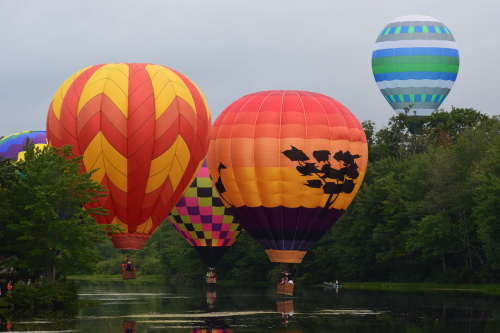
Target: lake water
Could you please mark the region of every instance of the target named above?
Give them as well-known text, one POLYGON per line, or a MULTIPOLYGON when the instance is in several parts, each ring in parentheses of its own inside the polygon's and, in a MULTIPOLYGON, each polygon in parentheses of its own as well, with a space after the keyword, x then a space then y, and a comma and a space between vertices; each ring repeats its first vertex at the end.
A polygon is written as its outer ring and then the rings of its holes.
MULTIPOLYGON (((11 331, 68 332, 74 331, 94 333, 103 332, 235 332, 337 332, 370 333, 427 332, 500 332, 500 297, 471 292, 448 291, 408 292, 374 291, 309 287, 305 288, 296 287, 294 297, 278 296, 275 288, 255 287, 178 287, 150 282, 135 281, 131 283, 113 282, 82 282, 81 295, 82 299, 98 299, 103 301, 103 306, 81 310, 76 317, 47 320, 30 318, 18 320, 14 317, 10 325, 11 331)), ((7 324, 2 317, 0 331, 7 331, 7 324)))

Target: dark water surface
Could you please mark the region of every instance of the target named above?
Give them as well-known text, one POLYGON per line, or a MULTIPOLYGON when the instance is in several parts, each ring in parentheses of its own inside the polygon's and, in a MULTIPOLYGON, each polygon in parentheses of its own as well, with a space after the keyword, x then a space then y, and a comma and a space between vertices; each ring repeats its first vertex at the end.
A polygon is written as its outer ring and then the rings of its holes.
MULTIPOLYGON (((12 318, 11 331, 68 332, 73 331, 94 333, 101 332, 291 332, 357 332, 361 333, 436 332, 500 332, 500 297, 465 291, 421 291, 401 292, 322 288, 296 288, 294 297, 277 296, 275 288, 243 287, 178 287, 137 281, 132 283, 110 282, 82 282, 81 295, 82 299, 98 299, 103 301, 102 307, 82 309, 75 317, 47 320, 21 319, 12 318)), ((0 331, 7 331, 5 317, 0 326, 0 331)))

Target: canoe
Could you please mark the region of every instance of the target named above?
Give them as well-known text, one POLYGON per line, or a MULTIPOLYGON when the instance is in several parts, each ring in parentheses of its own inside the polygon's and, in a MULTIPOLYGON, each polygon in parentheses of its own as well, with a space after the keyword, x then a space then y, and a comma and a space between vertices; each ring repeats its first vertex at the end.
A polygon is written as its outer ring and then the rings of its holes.
POLYGON ((215 285, 216 283, 216 277, 212 278, 208 277, 206 279, 207 284, 210 285, 215 285))
POLYGON ((324 282, 325 285, 339 288, 342 288, 342 285, 338 284, 340 285, 338 285, 334 283, 328 282, 324 282))

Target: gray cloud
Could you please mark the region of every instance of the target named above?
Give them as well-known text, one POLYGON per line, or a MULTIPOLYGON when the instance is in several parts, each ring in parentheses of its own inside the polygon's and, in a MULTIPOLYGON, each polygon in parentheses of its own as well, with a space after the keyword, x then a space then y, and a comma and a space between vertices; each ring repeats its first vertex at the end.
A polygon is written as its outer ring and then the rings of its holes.
POLYGON ((312 91, 329 95, 345 105, 361 120, 373 119, 381 127, 394 113, 377 88, 371 72, 371 54, 377 35, 384 26, 397 17, 407 14, 426 14, 437 18, 449 27, 458 42, 461 60, 457 82, 442 107, 473 107, 489 114, 500 114, 495 104, 495 82, 500 70, 495 64, 499 47, 497 40, 500 3, 482 0, 473 2, 422 0, 417 3, 402 1, 295 1, 291 0, 213 1, 129 1, 3 1, 0 6, 0 135, 7 135, 25 130, 44 130, 47 110, 54 93, 69 76, 80 69, 94 64, 116 62, 148 62, 166 66, 181 72, 195 82, 205 95, 214 119, 233 101, 251 92, 273 89, 291 89, 312 91))

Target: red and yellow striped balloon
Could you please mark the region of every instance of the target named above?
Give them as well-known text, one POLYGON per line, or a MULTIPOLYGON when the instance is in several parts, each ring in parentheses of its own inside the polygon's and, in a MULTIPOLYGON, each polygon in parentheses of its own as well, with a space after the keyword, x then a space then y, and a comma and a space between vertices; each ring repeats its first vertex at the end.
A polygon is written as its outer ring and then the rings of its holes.
POLYGON ((95 216, 99 224, 118 224, 127 231, 112 235, 113 244, 119 249, 141 249, 152 234, 167 216, 193 180, 202 164, 208 148, 211 130, 211 122, 209 110, 203 95, 193 82, 180 73, 166 67, 150 64, 121 63, 91 66, 73 74, 57 91, 50 105, 47 120, 47 139, 50 146, 73 145, 75 155, 83 155, 82 172, 98 169, 91 177, 106 187, 110 195, 93 204, 102 206, 110 211, 109 216, 95 216))

